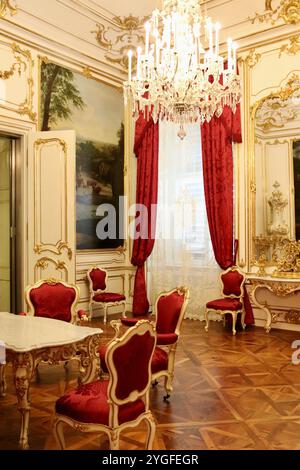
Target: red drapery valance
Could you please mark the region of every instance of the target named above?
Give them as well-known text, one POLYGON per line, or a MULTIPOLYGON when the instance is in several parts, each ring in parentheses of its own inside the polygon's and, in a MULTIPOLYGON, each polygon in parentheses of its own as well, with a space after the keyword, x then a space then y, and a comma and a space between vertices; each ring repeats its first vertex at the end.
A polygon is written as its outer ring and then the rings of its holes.
MULTIPOLYGON (((136 123, 135 132, 135 142, 134 149, 137 159, 137 179, 136 204, 143 204, 147 209, 147 217, 136 221, 136 234, 133 247, 133 252, 131 262, 137 269, 135 279, 133 303, 133 315, 144 315, 148 313, 149 307, 149 302, 147 296, 144 266, 145 262, 152 252, 155 240, 156 209, 158 188, 158 163, 159 141, 159 125, 154 123, 152 118, 148 121, 145 120, 142 113, 136 123), (143 234, 143 238, 138 235, 143 234), (147 239, 144 235, 147 234, 147 239)), ((137 216, 141 215, 138 210, 137 216)))

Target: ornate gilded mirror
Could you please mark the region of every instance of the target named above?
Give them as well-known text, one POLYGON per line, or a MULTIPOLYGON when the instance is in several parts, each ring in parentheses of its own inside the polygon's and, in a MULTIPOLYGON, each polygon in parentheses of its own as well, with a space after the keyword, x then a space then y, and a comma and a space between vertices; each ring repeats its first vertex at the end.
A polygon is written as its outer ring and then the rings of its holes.
POLYGON ((260 275, 265 273, 265 268, 275 266, 275 270, 269 271, 275 275, 282 276, 285 272, 300 275, 300 75, 293 73, 284 86, 261 99, 253 108, 254 142, 254 173, 255 181, 252 181, 252 258, 252 266, 258 266, 260 275))

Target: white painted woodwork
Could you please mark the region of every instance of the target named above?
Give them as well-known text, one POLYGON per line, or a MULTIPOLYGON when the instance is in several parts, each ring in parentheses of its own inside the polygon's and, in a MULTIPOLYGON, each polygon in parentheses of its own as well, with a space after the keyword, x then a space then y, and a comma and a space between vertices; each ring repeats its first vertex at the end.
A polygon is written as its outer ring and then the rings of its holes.
POLYGON ((28 204, 28 283, 35 283, 41 279, 56 278, 71 283, 75 283, 76 260, 75 230, 75 131, 56 131, 54 132, 41 132, 28 134, 28 172, 27 176, 28 204))

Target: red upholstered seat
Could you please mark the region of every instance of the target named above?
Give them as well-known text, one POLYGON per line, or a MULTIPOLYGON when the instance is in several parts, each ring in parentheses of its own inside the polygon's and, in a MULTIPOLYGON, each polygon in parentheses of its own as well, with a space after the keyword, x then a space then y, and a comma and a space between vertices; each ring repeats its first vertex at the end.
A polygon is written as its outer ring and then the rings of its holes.
MULTIPOLYGON (((108 380, 102 380, 93 382, 79 386, 78 388, 69 392, 60 398, 56 403, 56 413, 66 416, 83 423, 89 423, 102 424, 108 427, 109 421, 109 405, 107 399, 108 380)), ((142 399, 135 400, 136 401, 119 406, 119 411, 118 416, 119 420, 119 424, 129 421, 135 420, 139 415, 145 411, 145 406, 142 399)))
POLYGON ((170 345, 176 343, 176 342, 178 339, 178 335, 174 333, 158 333, 157 336, 157 345, 170 345))
POLYGON ((93 269, 89 271, 89 276, 92 282, 92 285, 93 291, 103 290, 103 292, 106 288, 106 278, 107 274, 106 271, 99 268, 93 268, 93 269))
POLYGON ((104 345, 100 347, 98 351, 100 360, 101 370, 102 372, 107 373, 108 373, 108 369, 106 364, 105 357, 107 349, 107 345, 104 345))
POLYGON ((241 302, 237 299, 223 298, 224 299, 219 299, 211 301, 207 303, 207 308, 208 308, 216 310, 229 310, 236 311, 241 310, 243 306, 241 302))
POLYGON ((158 347, 156 347, 152 358, 151 366, 151 370, 152 374, 154 374, 168 369, 168 353, 164 350, 158 347))
POLYGON ((56 414, 53 424, 53 430, 56 440, 62 449, 64 448, 63 425, 68 424, 75 429, 80 429, 80 425, 84 426, 84 432, 104 432, 109 434, 110 449, 119 450, 120 433, 127 427, 135 426, 144 419, 148 423, 146 445, 148 450, 152 448, 156 428, 155 421, 149 407, 149 391, 152 377, 151 372, 151 360, 156 344, 155 327, 149 322, 141 322, 134 327, 129 329, 123 336, 119 337, 119 328, 116 328, 117 333, 115 338, 110 343, 106 350, 102 348, 102 355, 106 353, 107 367, 109 375, 109 380, 98 380, 82 385, 67 393, 56 402, 56 414))
POLYGON ((45 281, 38 287, 29 288, 29 299, 34 308, 34 315, 40 317, 44 317, 70 322, 72 317, 72 306, 76 298, 76 291, 74 287, 68 287, 61 283, 49 283, 45 281))
POLYGON ((118 305, 122 305, 122 316, 125 316, 126 303, 126 299, 125 295, 113 292, 106 292, 107 284, 107 278, 108 274, 107 271, 99 267, 94 267, 88 271, 87 275, 89 282, 90 297, 89 306, 89 312, 90 318, 92 318, 93 310, 93 303, 103 304, 102 305, 104 312, 104 323, 108 322, 107 321, 107 312, 109 307, 113 307, 118 305))
POLYGON ((223 295, 226 296, 235 295, 233 296, 240 297, 242 294, 242 287, 244 279, 244 276, 237 270, 233 270, 225 273, 221 275, 221 279, 223 284, 223 295))
POLYGON ((102 302, 106 303, 113 302, 123 301, 126 299, 124 295, 115 293, 104 292, 106 293, 103 293, 97 294, 93 296, 93 300, 96 302, 102 302))
POLYGON ((149 320, 149 317, 136 316, 134 317, 123 317, 122 316, 121 321, 124 326, 132 327, 135 326, 138 321, 143 320, 149 320))
POLYGON ((158 334, 167 334, 174 333, 177 326, 182 307, 184 300, 184 295, 180 294, 176 291, 169 294, 161 295, 157 303, 157 313, 156 330, 158 334))
POLYGON ((206 306, 205 316, 206 324, 205 328, 208 332, 209 324, 209 314, 214 311, 219 313, 222 315, 226 315, 226 313, 230 313, 232 317, 232 332, 234 336, 236 333, 236 324, 239 313, 241 316, 241 324, 244 330, 245 328, 245 312, 243 302, 245 276, 236 266, 232 266, 225 271, 221 276, 222 289, 223 299, 216 299, 207 303, 206 306))

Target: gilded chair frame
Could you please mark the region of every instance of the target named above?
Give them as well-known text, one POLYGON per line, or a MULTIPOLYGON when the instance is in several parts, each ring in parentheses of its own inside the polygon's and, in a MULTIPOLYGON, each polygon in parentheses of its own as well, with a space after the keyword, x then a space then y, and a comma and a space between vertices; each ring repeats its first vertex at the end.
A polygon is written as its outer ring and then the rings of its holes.
POLYGON ((155 323, 157 316, 157 308, 160 298, 171 295, 174 293, 177 293, 184 296, 184 299, 178 319, 175 331, 174 332, 177 336, 176 342, 172 344, 161 346, 167 349, 168 355, 168 366, 166 370, 162 370, 156 373, 152 374, 152 379, 155 383, 160 377, 165 377, 165 386, 166 394, 163 399, 167 400, 169 397, 173 390, 174 371, 175 365, 175 359, 178 341, 180 336, 181 326, 183 320, 186 312, 187 307, 189 302, 190 294, 189 288, 185 286, 181 286, 169 291, 162 292, 158 297, 155 304, 155 323))
POLYGON ((89 282, 89 292, 90 296, 89 305, 89 320, 93 319, 92 318, 93 308, 93 304, 100 306, 104 311, 104 324, 108 323, 107 322, 107 312, 109 307, 113 307, 123 305, 122 317, 125 318, 126 308, 126 299, 121 301, 109 302, 98 302, 93 299, 95 295, 104 294, 106 290, 99 289, 95 291, 93 288, 93 282, 90 275, 93 270, 98 269, 105 273, 105 284, 107 289, 107 284, 108 272, 101 267, 97 266, 93 266, 93 267, 89 269, 87 273, 87 277, 89 282))
POLYGON ((220 283, 221 283, 222 291, 223 298, 238 299, 242 304, 242 309, 236 310, 237 311, 229 310, 218 310, 210 308, 206 308, 205 315, 206 326, 205 327, 206 332, 208 332, 209 326, 209 313, 215 313, 223 316, 223 324, 225 324, 225 318, 226 314, 230 314, 232 317, 232 333, 235 337, 236 333, 236 325, 237 317, 240 312, 241 316, 241 324, 244 331, 246 327, 245 320, 245 311, 244 307, 243 300, 244 287, 246 279, 246 275, 236 266, 230 267, 219 275, 220 283), (238 296, 234 294, 226 295, 224 293, 224 285, 222 280, 222 276, 226 275, 227 273, 237 271, 242 277, 243 275, 243 280, 240 285, 241 294, 242 295, 238 296))
POLYGON ((146 421, 148 430, 146 442, 146 449, 152 450, 156 429, 156 424, 152 413, 149 408, 149 393, 151 382, 151 363, 156 344, 156 340, 155 325, 146 320, 141 320, 133 327, 127 330, 122 337, 118 337, 121 321, 119 320, 111 322, 116 332, 115 338, 109 343, 105 357, 107 366, 109 371, 108 400, 110 409, 109 414, 109 425, 90 423, 82 423, 65 416, 58 414, 55 415, 53 430, 54 436, 61 450, 65 449, 65 444, 63 430, 63 425, 67 424, 74 429, 83 432, 103 432, 107 434, 109 438, 111 450, 119 450, 120 433, 127 427, 136 427, 144 420, 146 421), (117 398, 115 391, 118 378, 117 371, 113 362, 113 354, 120 344, 125 345, 135 334, 142 335, 148 331, 154 339, 154 347, 149 361, 148 378, 148 382, 145 388, 141 391, 136 390, 132 391, 126 399, 121 400, 117 398), (118 410, 119 406, 141 398, 145 405, 145 411, 134 420, 119 424, 118 419, 118 410))
POLYGON ((32 303, 30 298, 30 294, 32 290, 38 288, 44 284, 53 285, 57 284, 61 284, 67 288, 72 288, 75 292, 75 297, 73 302, 71 306, 71 318, 70 323, 75 324, 80 321, 78 317, 76 308, 79 301, 80 295, 80 291, 79 287, 73 284, 68 283, 58 279, 51 278, 41 280, 34 284, 27 286, 25 290, 25 298, 27 305, 29 309, 28 311, 28 315, 33 316, 35 315, 35 309, 32 303))

